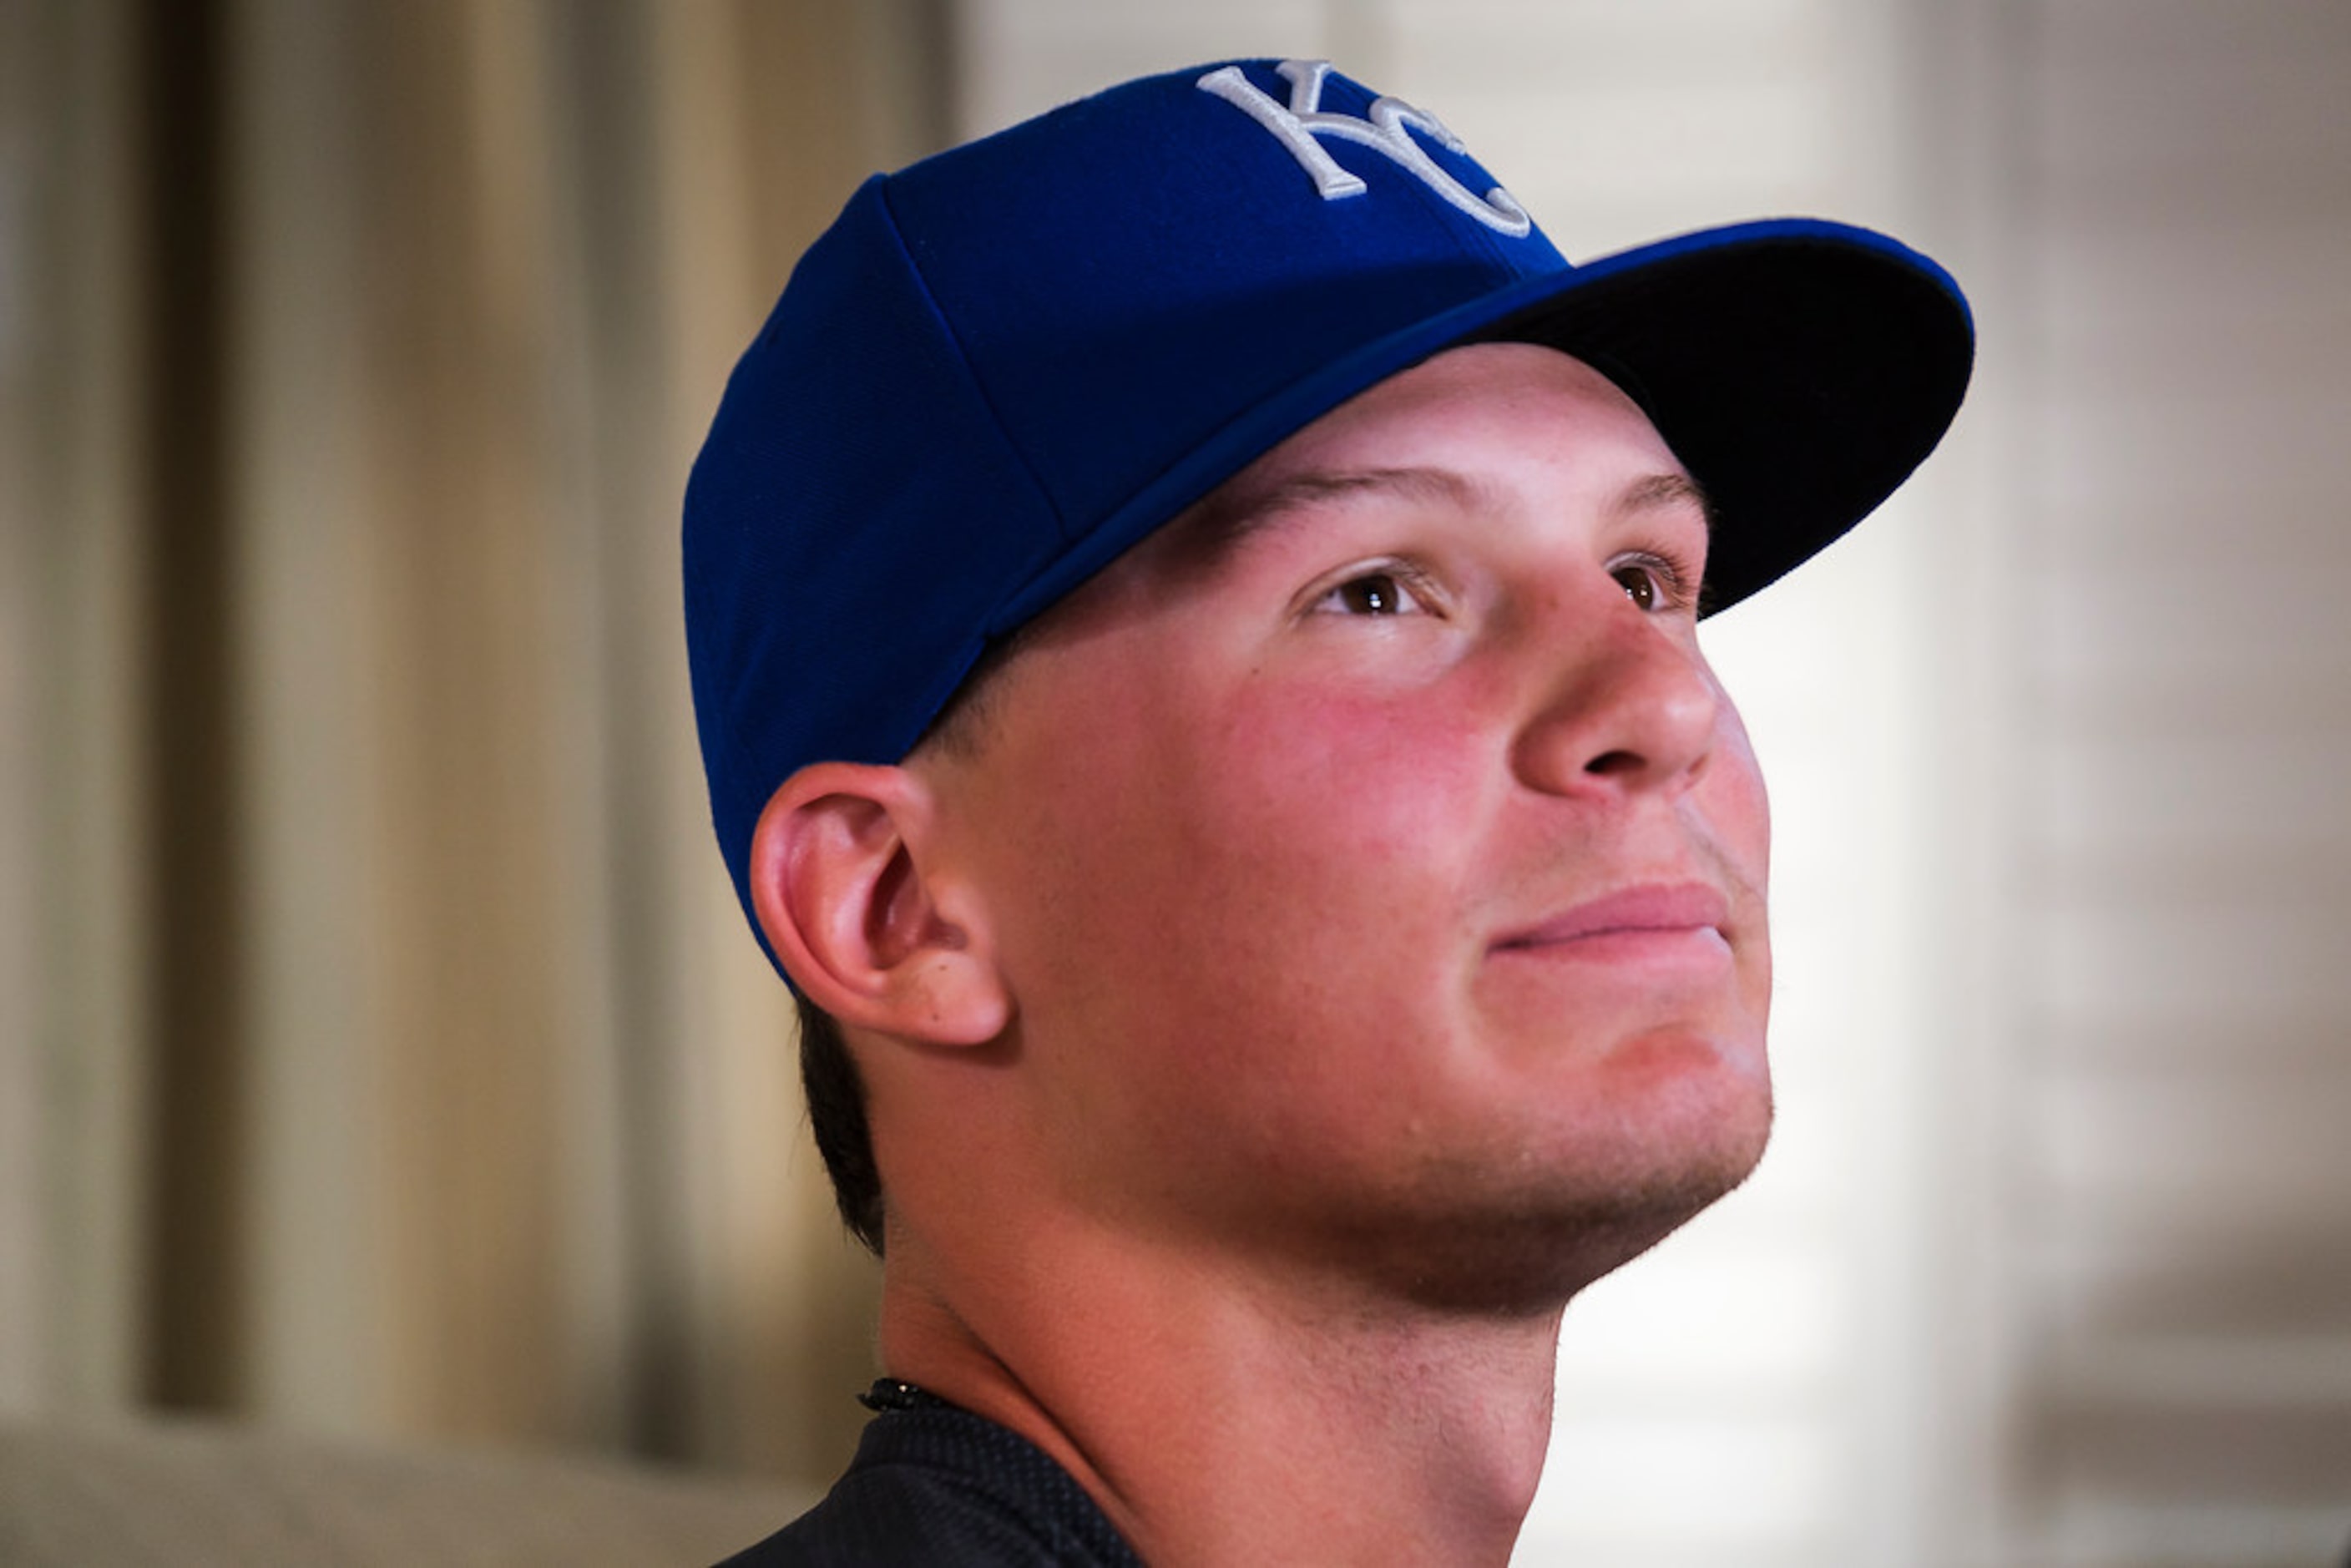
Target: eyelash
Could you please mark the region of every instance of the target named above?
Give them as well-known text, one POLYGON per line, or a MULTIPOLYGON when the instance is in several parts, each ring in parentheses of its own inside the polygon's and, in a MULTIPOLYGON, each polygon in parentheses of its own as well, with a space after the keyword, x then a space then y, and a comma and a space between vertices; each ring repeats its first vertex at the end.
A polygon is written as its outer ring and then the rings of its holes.
MULTIPOLYGON (((1640 607, 1653 614, 1696 610, 1702 587, 1696 572, 1676 554, 1662 550, 1646 550, 1626 553, 1610 561, 1607 569, 1613 576, 1630 569, 1643 571, 1658 591, 1653 602, 1640 607)), ((1626 589, 1628 599, 1634 596, 1629 584, 1626 589)))
POLYGON ((1405 614, 1442 612, 1443 594, 1429 574, 1407 561, 1381 559, 1353 568, 1314 596, 1306 606, 1308 612, 1384 618, 1405 614), (1394 591, 1413 607, 1374 611, 1341 607, 1326 611, 1325 607, 1351 589, 1382 580, 1393 585, 1394 591))

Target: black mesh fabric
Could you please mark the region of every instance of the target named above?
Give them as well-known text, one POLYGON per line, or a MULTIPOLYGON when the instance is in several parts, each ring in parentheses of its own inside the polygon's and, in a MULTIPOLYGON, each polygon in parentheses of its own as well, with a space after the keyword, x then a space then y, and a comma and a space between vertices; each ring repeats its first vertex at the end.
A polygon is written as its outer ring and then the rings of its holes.
POLYGON ((884 1411, 869 1423, 851 1467, 820 1504, 778 1533, 730 1559, 721 1568, 892 1568, 895 1565, 1139 1565, 1140 1560, 1083 1490, 1043 1451, 1002 1426, 950 1406, 931 1402, 911 1408, 884 1411))

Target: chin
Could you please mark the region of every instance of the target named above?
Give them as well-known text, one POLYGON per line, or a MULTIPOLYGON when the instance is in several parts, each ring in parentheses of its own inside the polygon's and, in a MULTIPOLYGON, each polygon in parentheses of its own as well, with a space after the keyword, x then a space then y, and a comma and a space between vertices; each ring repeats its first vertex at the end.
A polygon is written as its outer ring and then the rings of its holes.
POLYGON ((1582 1148, 1547 1159, 1524 1155, 1511 1163, 1520 1175, 1502 1182, 1492 1168, 1435 1173, 1402 1218, 1392 1210, 1384 1225, 1365 1224, 1354 1234, 1357 1267, 1368 1267, 1386 1292, 1431 1311, 1504 1317, 1555 1312, 1588 1284, 1637 1257, 1742 1183, 1757 1166, 1768 1140, 1772 1113, 1767 1091, 1739 1105, 1712 1104, 1702 1127, 1654 1126, 1634 1145, 1582 1148))

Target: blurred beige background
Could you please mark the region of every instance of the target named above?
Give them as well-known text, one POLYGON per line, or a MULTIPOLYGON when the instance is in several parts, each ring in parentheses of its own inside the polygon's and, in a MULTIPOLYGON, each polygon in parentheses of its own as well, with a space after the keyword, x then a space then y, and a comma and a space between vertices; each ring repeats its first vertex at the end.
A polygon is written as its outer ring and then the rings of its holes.
POLYGON ((608 1452, 820 1480, 844 1458, 870 1365, 871 1270, 836 1230, 796 1093, 788 1016, 711 852, 685 697, 673 556, 683 476, 725 375, 804 244, 862 175, 1129 73, 1237 53, 1318 54, 1445 117, 1575 257, 1733 216, 1812 211, 1882 225, 1928 248, 1970 287, 1984 339, 1975 401, 1917 485, 1813 570, 1714 629, 1776 787, 1782 1131, 1761 1176, 1718 1211, 1570 1310, 1554 1456, 1520 1558, 1605 1564, 2325 1564, 2351 1531, 2351 9, 2334 0, 0 0, 0 1416, 196 1410, 290 1432, 608 1452))

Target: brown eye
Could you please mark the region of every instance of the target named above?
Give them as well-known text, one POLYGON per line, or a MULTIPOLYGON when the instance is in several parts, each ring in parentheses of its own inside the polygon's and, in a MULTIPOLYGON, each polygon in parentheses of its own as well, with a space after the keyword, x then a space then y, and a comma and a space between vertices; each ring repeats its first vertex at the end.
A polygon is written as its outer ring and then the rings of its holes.
POLYGON ((1424 574, 1406 562, 1388 561, 1345 569, 1350 574, 1321 591, 1309 608, 1314 614, 1352 619, 1380 619, 1415 618, 1442 613, 1443 597, 1424 574))
POLYGON ((1387 573, 1369 573, 1343 583, 1333 591, 1340 606, 1349 613, 1376 616, 1397 614, 1405 609, 1407 595, 1395 576, 1387 573))
POLYGON ((1656 576, 1647 567, 1637 564, 1625 564, 1613 569, 1612 575, 1635 605, 1645 612, 1657 609, 1665 599, 1656 576))

